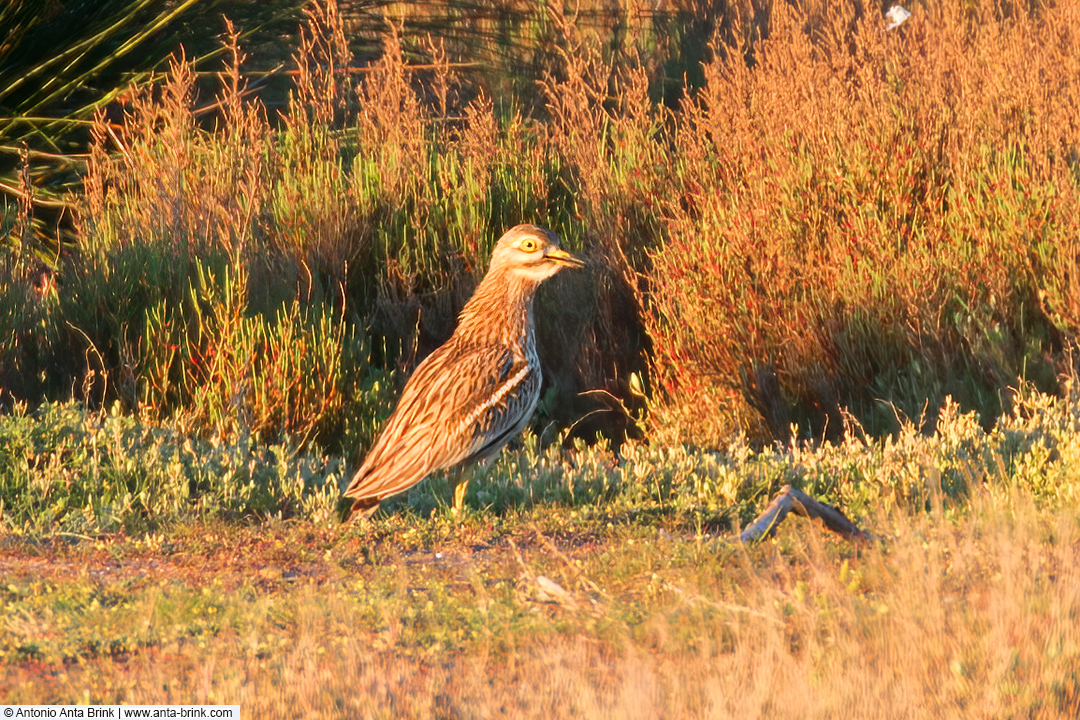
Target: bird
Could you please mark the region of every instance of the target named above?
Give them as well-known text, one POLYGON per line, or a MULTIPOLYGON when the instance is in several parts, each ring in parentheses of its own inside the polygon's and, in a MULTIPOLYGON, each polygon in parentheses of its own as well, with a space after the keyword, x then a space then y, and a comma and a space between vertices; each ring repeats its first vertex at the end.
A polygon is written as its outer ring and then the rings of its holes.
POLYGON ((893 30, 901 25, 911 17, 911 13, 906 9, 899 5, 892 5, 884 17, 886 22, 885 31, 893 30))
MULTIPOLYGON (((382 500, 407 490, 434 472, 459 468, 494 456, 526 426, 538 403, 542 381, 541 366, 536 352, 534 298, 540 284, 564 268, 582 268, 586 263, 559 247, 559 239, 554 232, 533 224, 520 224, 506 231, 494 247, 487 272, 462 310, 452 336, 419 364, 407 381, 395 409, 342 495, 344 501, 352 501, 343 519, 372 515, 382 500)), ((466 481, 455 486, 453 510, 460 511, 464 498, 466 481)))

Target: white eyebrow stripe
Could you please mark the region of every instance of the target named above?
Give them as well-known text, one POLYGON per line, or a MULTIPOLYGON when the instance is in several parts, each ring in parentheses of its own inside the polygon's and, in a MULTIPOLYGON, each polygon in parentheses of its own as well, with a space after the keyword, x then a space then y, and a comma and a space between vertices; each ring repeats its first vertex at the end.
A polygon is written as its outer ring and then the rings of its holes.
POLYGON ((458 430, 458 434, 464 433, 470 424, 474 423, 484 412, 499 403, 519 385, 523 382, 530 372, 530 366, 526 363, 523 368, 520 370, 505 383, 486 401, 473 410, 460 424, 458 430))

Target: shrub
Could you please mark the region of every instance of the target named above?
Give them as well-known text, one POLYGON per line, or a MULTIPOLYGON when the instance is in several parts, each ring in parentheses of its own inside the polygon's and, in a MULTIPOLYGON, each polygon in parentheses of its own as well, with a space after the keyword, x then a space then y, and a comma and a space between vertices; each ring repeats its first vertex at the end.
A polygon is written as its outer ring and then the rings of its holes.
POLYGON ((536 52, 542 78, 528 102, 507 101, 450 67, 456 40, 410 44, 390 31, 380 61, 351 75, 343 20, 331 3, 312 5, 294 60, 294 88, 285 111, 276 116, 245 92, 237 37, 226 37, 227 66, 212 121, 200 121, 193 70, 180 58, 160 84, 130 93, 122 123, 98 118, 78 224, 79 245, 61 258, 59 283, 14 248, 0 296, 0 383, 16 399, 81 397, 106 407, 116 400, 162 419, 184 409, 199 429, 291 435, 334 446, 350 416, 374 421, 363 388, 388 385, 386 372, 407 371, 450 334, 456 314, 480 278, 493 242, 507 227, 522 221, 547 223, 590 262, 588 272, 562 274, 541 290, 538 337, 549 388, 536 428, 572 424, 577 434, 638 432, 651 389, 654 435, 717 445, 739 431, 759 441, 788 440, 793 423, 811 436, 837 439, 852 417, 871 433, 897 430, 897 417, 923 418, 929 430, 948 395, 989 425, 1008 409, 1019 377, 1051 392, 1080 324, 1077 295, 1076 39, 1072 6, 1005 7, 950 3, 923 10, 892 32, 858 3, 768 6, 751 16, 736 5, 719 25, 704 3, 684 3, 695 32, 713 25, 716 43, 685 93, 659 91, 663 62, 685 51, 663 42, 655 16, 631 16, 611 44, 551 9, 528 33, 553 40, 536 52), (421 73, 406 59, 411 51, 433 60, 421 73))
POLYGON ((0 515, 5 531, 37 535, 55 533, 143 532, 166 524, 192 519, 302 516, 324 520, 331 517, 345 470, 342 461, 299 452, 289 444, 255 443, 251 435, 240 435, 230 440, 193 438, 185 425, 144 423, 127 414, 116 411, 89 412, 78 403, 44 404, 30 414, 23 407, 0 418, 0 515))
POLYGON ((1080 95, 1075 65, 1074 9, 1049 5, 1027 15, 951 2, 921 11, 895 32, 883 33, 880 19, 846 3, 798 10, 784 3, 773 7, 768 38, 707 65, 705 88, 679 115, 675 167, 680 207, 669 222, 670 239, 653 257, 653 312, 647 316, 660 375, 673 395, 688 404, 715 397, 708 410, 761 438, 785 438, 793 422, 817 436, 841 433, 846 407, 872 432, 895 429, 895 411, 932 420, 946 395, 979 412, 987 425, 1009 407, 1007 388, 1023 375, 1047 391, 1057 388, 1053 358, 1075 303, 1064 299, 1075 261, 1071 243, 1078 205, 1076 164, 1066 160, 1077 135, 1074 108, 1080 95))

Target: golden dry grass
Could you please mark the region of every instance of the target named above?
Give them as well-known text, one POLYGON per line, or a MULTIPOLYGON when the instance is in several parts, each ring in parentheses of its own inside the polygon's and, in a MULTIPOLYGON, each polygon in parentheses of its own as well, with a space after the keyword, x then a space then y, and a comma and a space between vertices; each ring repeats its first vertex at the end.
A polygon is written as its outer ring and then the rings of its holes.
MULTIPOLYGON (((351 527, 332 523, 335 471, 307 490, 284 483, 305 461, 296 458, 261 495, 243 500, 253 508, 293 505, 299 517, 248 524, 230 520, 231 492, 245 480, 205 484, 200 504, 137 534, 8 533, 0 545, 0 676, 4 702, 223 703, 273 717, 302 712, 313 717, 868 717, 927 718, 1074 717, 1080 706, 1080 484, 1079 404, 1030 394, 1018 401, 1018 411, 989 432, 951 403, 929 437, 909 423, 895 438, 756 452, 738 442, 722 453, 626 445, 617 459, 601 448, 538 452, 532 444, 475 473, 465 514, 451 514, 446 485, 435 479, 415 489, 398 509, 351 527), (870 544, 848 545, 805 521, 790 520, 774 540, 747 547, 731 542, 732 522, 746 521, 784 481, 840 503, 876 537, 870 544)), ((155 451, 135 443, 118 456, 96 449, 100 485, 126 481, 109 470, 117 462, 133 475, 156 464, 155 451)), ((52 484, 89 471, 40 454, 40 493, 66 503, 52 484)), ((189 483, 179 468, 169 491, 180 496, 189 483)), ((148 521, 134 506, 124 524, 143 528, 148 521)), ((38 432, 68 434, 53 421, 40 423, 38 432)), ((164 442, 159 431, 141 434, 144 443, 164 442)), ((61 455, 80 457, 79 445, 65 445, 61 455)), ((161 502, 147 487, 144 502, 161 502)))
POLYGON ((4 702, 240 703, 243 712, 271 717, 691 717, 1066 718, 1080 710, 1080 570, 1080 519, 1075 510, 1043 511, 1021 495, 1004 502, 980 493, 962 514, 877 517, 878 544, 856 550, 822 538, 815 526, 792 525, 775 540, 749 550, 703 542, 683 529, 661 530, 634 525, 600 530, 554 531, 549 518, 513 523, 492 534, 491 519, 477 518, 409 550, 408 531, 321 531, 301 526, 181 533, 162 550, 121 539, 73 548, 6 547, 1 560, 8 585, 4 634, 39 641, 41 658, 4 662, 4 702), (49 636, 67 623, 78 623, 83 634, 99 633, 100 646, 75 647, 64 657, 51 657, 49 636), (545 593, 541 575, 560 585, 566 595, 545 593), (122 642, 110 650, 109 633, 122 642))

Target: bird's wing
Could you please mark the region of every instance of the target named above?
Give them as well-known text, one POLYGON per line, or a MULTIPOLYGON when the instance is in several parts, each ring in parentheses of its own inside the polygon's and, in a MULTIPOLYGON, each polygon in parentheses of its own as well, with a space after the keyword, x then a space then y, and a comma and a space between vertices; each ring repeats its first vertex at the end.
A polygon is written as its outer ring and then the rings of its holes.
POLYGON ((523 385, 539 381, 538 374, 508 348, 494 347, 463 351, 448 342, 423 361, 407 382, 397 406, 370 452, 343 494, 353 499, 384 498, 409 488, 434 471, 451 467, 482 454, 493 440, 484 432, 507 415, 506 401, 516 395, 523 385))
POLYGON ((460 447, 467 451, 461 462, 466 463, 485 458, 496 452, 512 438, 520 432, 531 416, 538 400, 541 381, 540 372, 521 357, 508 353, 504 359, 500 374, 488 389, 487 398, 462 418, 455 429, 455 436, 460 447))

